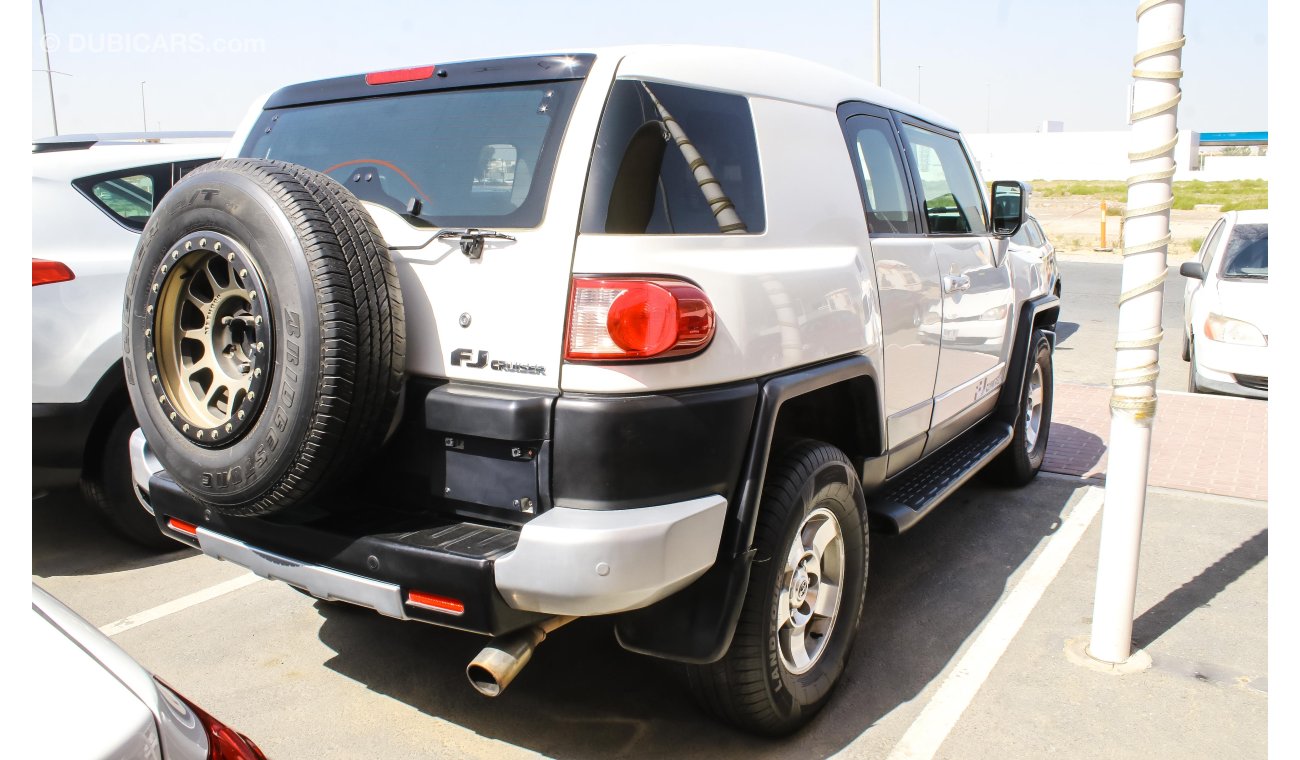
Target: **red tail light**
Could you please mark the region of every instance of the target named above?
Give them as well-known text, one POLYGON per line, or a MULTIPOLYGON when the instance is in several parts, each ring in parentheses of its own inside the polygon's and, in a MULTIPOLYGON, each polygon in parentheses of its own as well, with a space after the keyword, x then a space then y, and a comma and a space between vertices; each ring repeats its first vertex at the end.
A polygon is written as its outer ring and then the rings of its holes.
POLYGON ((169 697, 174 697, 184 704, 199 720, 204 728, 209 743, 208 760, 266 760, 266 756, 254 742, 246 736, 227 726, 181 695, 156 676, 154 680, 159 684, 161 693, 175 708, 180 709, 169 697))
POLYGON ((431 78, 436 70, 436 66, 422 66, 395 70, 367 73, 365 77, 366 85, 379 85, 421 80, 431 78))
POLYGON ((75 275, 68 266, 60 262, 36 259, 32 259, 32 286, 69 281, 75 279, 75 275))
POLYGON ((575 278, 567 329, 565 359, 580 361, 629 360, 685 356, 703 350, 713 337, 715 322, 712 304, 702 290, 687 282, 662 278, 575 278))

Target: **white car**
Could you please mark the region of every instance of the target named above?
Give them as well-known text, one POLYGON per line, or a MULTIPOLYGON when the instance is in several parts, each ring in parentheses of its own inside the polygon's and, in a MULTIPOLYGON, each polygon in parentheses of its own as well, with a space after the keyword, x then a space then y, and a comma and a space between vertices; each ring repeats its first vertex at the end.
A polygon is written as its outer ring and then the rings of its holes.
POLYGON ((1264 399, 1268 397, 1269 360, 1268 215, 1267 210, 1229 211, 1215 225, 1205 240, 1198 259, 1182 264, 1180 272, 1187 280, 1184 298, 1184 330, 1183 359, 1190 362, 1188 390, 1192 392, 1214 392, 1264 399))
POLYGON ((122 293, 139 235, 159 199, 187 172, 221 154, 229 133, 157 133, 140 135, 70 135, 34 141, 32 161, 33 224, 32 371, 34 485, 43 489, 80 480, 86 495, 126 536, 156 549, 173 547, 161 539, 150 514, 142 508, 130 476, 126 440, 136 425, 127 395, 121 358, 122 293))
POLYGON ((1061 279, 1054 247, 1035 217, 1030 216, 1025 223, 1010 239, 1011 249, 1022 254, 1036 257, 1040 260, 1049 285, 1048 289, 1059 298, 1061 294, 1061 279))
POLYGON ((36 584, 32 585, 32 620, 24 656, 39 664, 41 677, 20 687, 29 704, 44 707, 30 711, 33 722, 23 724, 24 735, 39 738, 43 758, 113 758, 117 760, 174 760, 218 758, 222 760, 266 760, 262 752, 250 739, 226 726, 157 679, 96 628, 36 584))

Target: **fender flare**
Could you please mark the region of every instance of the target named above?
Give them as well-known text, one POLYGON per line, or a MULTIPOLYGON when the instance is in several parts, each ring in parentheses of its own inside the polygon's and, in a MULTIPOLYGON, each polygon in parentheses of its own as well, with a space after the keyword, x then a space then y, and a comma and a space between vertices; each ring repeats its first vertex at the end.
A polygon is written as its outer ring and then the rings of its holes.
POLYGON ((716 563, 699 579, 683 590, 651 606, 618 615, 614 632, 621 646, 632 652, 693 664, 713 663, 725 655, 732 641, 744 601, 755 551, 752 544, 757 524, 758 511, 778 416, 784 402, 844 381, 865 378, 874 384, 876 424, 884 426, 883 394, 879 392, 880 371, 871 357, 859 354, 763 378, 743 468, 730 504, 716 563))

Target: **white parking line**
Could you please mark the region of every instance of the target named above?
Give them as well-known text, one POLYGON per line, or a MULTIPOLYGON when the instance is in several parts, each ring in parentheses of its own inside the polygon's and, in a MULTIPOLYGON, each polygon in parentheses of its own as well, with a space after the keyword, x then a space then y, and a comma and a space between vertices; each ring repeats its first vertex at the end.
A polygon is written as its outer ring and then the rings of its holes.
POLYGON ((929 760, 934 757, 1038 602, 1100 510, 1104 500, 1104 489, 1090 486, 1085 494, 1057 531, 1049 538, 1038 557, 995 611, 991 618, 889 755, 887 760, 929 760))
POLYGON ((258 576, 248 573, 188 595, 101 626, 99 630, 110 637, 139 626, 159 619, 250 585, 262 579, 258 576))

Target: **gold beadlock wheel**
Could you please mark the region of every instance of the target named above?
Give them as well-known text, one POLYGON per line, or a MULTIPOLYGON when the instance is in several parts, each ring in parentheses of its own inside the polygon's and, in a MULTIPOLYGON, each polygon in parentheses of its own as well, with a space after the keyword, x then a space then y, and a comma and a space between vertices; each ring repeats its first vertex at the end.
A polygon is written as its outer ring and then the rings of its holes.
POLYGON ((155 397, 171 424, 188 439, 206 447, 222 447, 237 441, 256 417, 271 375, 273 353, 271 320, 264 285, 254 261, 236 241, 215 231, 199 231, 187 235, 172 246, 155 273, 146 310, 152 317, 152 327, 146 331, 147 361, 155 397))

